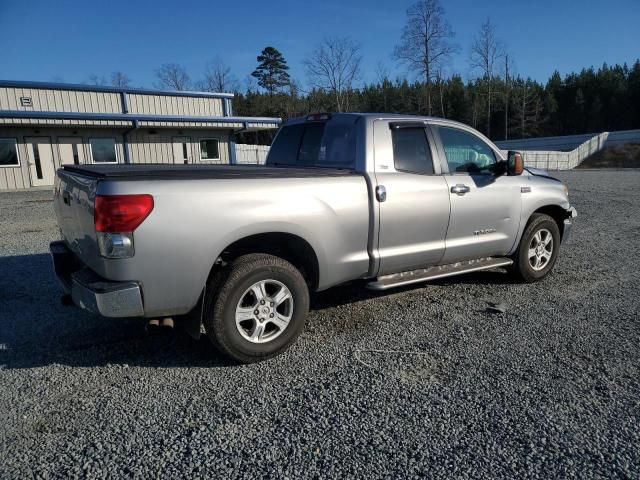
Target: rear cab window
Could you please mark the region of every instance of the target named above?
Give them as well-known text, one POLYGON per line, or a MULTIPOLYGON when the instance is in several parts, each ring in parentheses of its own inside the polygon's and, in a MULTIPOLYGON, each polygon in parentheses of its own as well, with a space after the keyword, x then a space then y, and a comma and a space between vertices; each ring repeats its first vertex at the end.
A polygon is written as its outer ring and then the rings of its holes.
POLYGON ((326 121, 310 121, 283 126, 277 135, 270 149, 266 162, 267 166, 319 167, 355 169, 355 124, 357 117, 332 118, 326 121))

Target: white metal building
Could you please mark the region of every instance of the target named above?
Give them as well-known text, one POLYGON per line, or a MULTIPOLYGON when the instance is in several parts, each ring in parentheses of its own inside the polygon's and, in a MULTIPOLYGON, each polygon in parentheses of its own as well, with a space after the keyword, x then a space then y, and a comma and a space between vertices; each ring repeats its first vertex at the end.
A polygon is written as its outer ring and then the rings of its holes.
POLYGON ((63 164, 110 163, 236 163, 236 147, 233 140, 233 133, 279 128, 280 118, 236 117, 232 114, 232 93, 182 92, 21 81, 0 81, 0 190, 26 188, 53 184, 56 168, 63 164))

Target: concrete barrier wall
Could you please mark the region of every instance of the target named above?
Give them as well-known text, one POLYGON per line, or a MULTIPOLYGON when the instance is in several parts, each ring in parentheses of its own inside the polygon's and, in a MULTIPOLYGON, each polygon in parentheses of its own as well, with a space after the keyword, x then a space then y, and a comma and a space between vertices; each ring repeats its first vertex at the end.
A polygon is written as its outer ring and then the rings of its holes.
MULTIPOLYGON (((604 132, 586 140, 576 148, 568 152, 556 151, 520 150, 522 154, 525 165, 536 168, 541 168, 547 170, 566 170, 574 168, 587 158, 611 144, 609 143, 610 132, 604 132)), ((506 157, 508 150, 502 150, 506 157)))
MULTIPOLYGON (((597 135, 595 132, 591 134, 587 134, 551 137, 543 137, 502 141, 495 141, 496 145, 501 149, 506 150, 518 150, 553 151, 571 151, 577 148, 581 145, 597 135)), ((620 145, 627 143, 640 143, 640 129, 629 130, 609 132, 606 146, 620 145)))

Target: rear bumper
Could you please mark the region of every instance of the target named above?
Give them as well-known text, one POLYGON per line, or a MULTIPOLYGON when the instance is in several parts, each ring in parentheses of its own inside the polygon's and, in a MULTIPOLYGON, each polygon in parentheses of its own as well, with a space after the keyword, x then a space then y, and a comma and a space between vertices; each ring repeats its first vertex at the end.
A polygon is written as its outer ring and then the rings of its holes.
POLYGON ((50 250, 53 261, 55 272, 65 293, 70 294, 74 302, 77 306, 93 313, 112 318, 133 317, 145 316, 142 299, 142 294, 139 284, 135 282, 115 282, 104 279, 85 266, 67 246, 64 242, 58 241, 50 243, 50 250))
POLYGON ((562 240, 563 244, 569 237, 573 226, 572 219, 578 216, 575 207, 571 207, 565 211, 568 213, 564 220, 562 240))

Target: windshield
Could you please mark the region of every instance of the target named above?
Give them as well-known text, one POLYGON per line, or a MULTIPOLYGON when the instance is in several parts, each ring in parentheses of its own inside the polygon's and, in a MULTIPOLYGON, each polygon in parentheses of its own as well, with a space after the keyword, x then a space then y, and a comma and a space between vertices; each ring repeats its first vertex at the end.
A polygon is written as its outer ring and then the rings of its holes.
POLYGON ((309 122, 284 126, 276 137, 267 157, 266 165, 279 166, 283 165, 300 167, 355 168, 355 131, 354 127, 355 119, 350 118, 346 119, 332 119, 326 122, 309 122))

